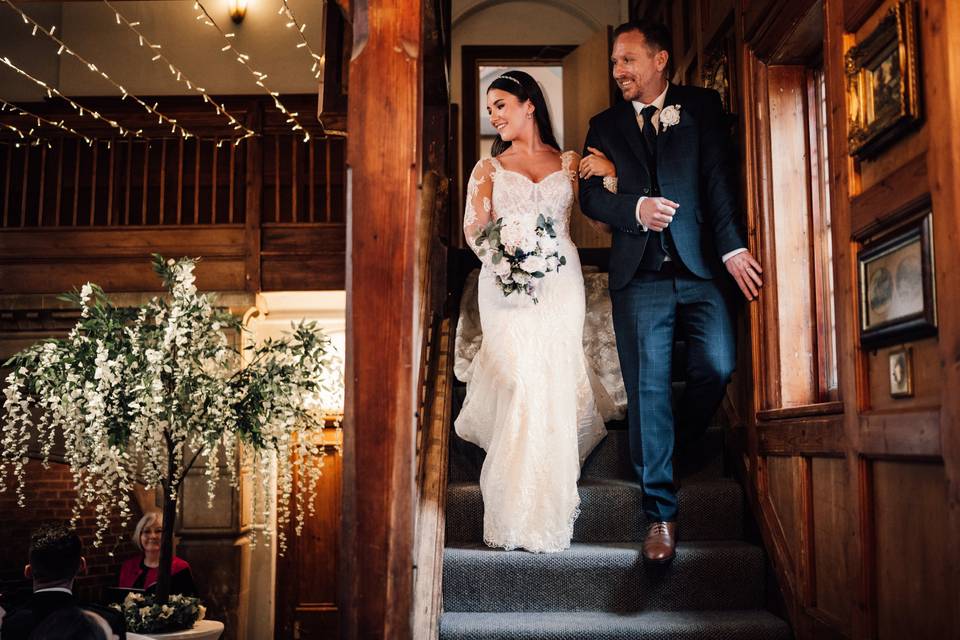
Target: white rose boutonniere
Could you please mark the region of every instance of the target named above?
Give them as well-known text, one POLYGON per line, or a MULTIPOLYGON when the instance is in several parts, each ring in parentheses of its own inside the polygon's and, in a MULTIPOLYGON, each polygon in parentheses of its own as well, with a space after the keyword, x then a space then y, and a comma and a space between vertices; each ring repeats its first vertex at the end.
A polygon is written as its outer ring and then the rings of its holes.
POLYGON ((680 123, 680 111, 681 105, 677 104, 675 105, 666 106, 660 113, 660 123, 663 130, 680 123))

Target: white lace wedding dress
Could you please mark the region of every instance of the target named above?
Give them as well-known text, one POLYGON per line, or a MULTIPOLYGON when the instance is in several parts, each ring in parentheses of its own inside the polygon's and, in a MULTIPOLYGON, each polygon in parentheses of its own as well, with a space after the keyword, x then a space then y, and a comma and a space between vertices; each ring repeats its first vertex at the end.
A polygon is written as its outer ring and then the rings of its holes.
POLYGON ((457 435, 487 450, 480 478, 484 507, 484 541, 491 546, 540 552, 560 551, 570 546, 574 522, 579 512, 578 478, 583 460, 606 433, 593 390, 599 383, 589 371, 582 342, 585 310, 584 283, 577 251, 569 236, 569 222, 574 196, 573 153, 562 154, 562 168, 535 183, 522 174, 504 169, 495 158, 478 162, 469 181, 463 231, 471 248, 479 230, 492 218, 522 219, 533 230, 539 214, 554 218, 560 254, 566 257, 566 265, 537 281, 539 303, 515 293, 506 298, 496 285, 490 265, 485 262, 479 276, 478 297, 483 336, 481 347, 463 377, 467 383, 466 401, 455 423, 457 435))

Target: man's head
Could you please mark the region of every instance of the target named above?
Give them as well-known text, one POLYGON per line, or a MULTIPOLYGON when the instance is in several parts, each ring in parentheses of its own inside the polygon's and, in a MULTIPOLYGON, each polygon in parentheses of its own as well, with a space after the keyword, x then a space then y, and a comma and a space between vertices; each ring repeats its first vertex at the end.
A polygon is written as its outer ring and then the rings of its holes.
POLYGON ((32 534, 29 551, 29 563, 23 572, 26 577, 33 580, 34 590, 59 586, 70 588, 75 577, 85 566, 85 561, 82 556, 82 545, 79 537, 74 529, 63 523, 43 525, 32 534))
POLYGON ((662 92, 666 85, 672 66, 671 41, 669 30, 661 24, 655 22, 642 20, 625 23, 615 29, 611 60, 613 64, 613 77, 626 100, 650 103, 662 92))

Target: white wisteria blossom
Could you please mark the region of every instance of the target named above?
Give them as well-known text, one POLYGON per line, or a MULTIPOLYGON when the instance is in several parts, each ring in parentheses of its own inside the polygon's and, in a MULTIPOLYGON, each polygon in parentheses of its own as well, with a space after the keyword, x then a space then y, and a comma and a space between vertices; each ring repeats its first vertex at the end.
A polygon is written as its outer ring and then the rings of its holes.
MULTIPOLYGON (((115 512, 125 525, 130 519, 133 483, 164 489, 164 523, 175 522, 177 502, 186 473, 202 459, 212 503, 222 465, 229 469, 231 484, 239 486, 237 464, 221 464, 238 459, 255 473, 277 472, 277 529, 281 553, 285 547, 284 532, 290 519, 295 476, 300 478, 295 532, 299 535, 306 513, 312 513, 316 487, 324 456, 318 435, 324 426, 322 415, 343 406, 342 361, 330 339, 313 323, 294 324, 291 334, 280 340, 270 340, 242 355, 227 338, 243 330, 238 319, 196 290, 193 259, 167 260, 154 255, 154 268, 163 280, 169 295, 155 297, 139 309, 114 306, 99 286, 87 282, 80 291, 63 297, 82 306, 80 319, 66 338, 46 341, 24 350, 6 364, 14 368, 6 380, 0 458, 0 491, 8 490, 11 475, 19 504, 25 506, 25 468, 33 437, 45 465, 56 440, 61 437, 77 490, 74 518, 84 509, 93 508, 97 523, 94 545, 102 544, 115 512)), ((164 527, 157 600, 164 604, 168 594, 173 527, 164 527)), ((263 525, 270 521, 273 499, 261 499, 253 510, 263 525)))

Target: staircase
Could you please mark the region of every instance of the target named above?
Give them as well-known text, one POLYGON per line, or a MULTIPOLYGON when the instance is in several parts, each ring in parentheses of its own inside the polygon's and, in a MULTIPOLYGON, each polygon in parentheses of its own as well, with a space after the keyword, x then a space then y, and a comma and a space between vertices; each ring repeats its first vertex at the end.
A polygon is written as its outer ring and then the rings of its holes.
MULTIPOLYGON (((723 475, 721 427, 712 426, 704 437, 700 468, 685 473, 683 461, 680 466, 678 544, 676 557, 667 568, 646 567, 641 558, 641 544, 647 522, 640 506, 641 491, 629 462, 629 447, 625 425, 609 425, 609 434, 586 461, 580 482, 581 514, 576 522, 571 549, 554 555, 491 549, 482 543, 483 507, 478 479, 485 452, 453 435, 450 447, 443 582, 443 611, 440 623, 441 640, 569 639, 612 640, 671 639, 776 640, 792 638, 788 623, 766 610, 767 568, 763 548, 744 539, 744 497, 739 483, 723 475)), ((454 416, 466 390, 455 386, 454 416)))

